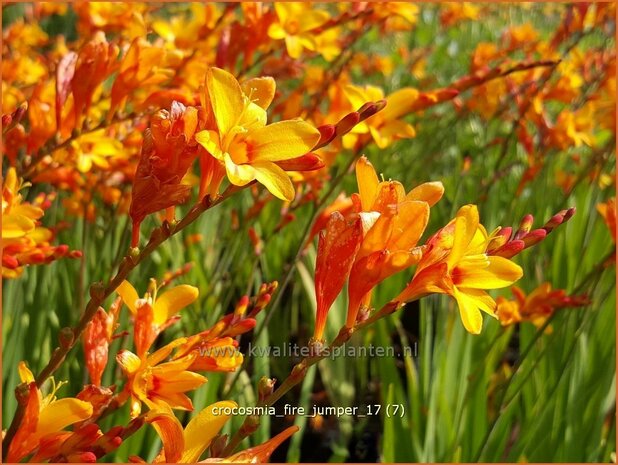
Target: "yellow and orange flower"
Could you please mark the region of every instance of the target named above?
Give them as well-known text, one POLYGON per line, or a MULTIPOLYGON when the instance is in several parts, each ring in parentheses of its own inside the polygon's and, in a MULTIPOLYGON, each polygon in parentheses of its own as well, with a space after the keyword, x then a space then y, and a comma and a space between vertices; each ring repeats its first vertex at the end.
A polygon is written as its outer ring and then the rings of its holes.
MULTIPOLYGON (((202 106, 209 112, 207 129, 199 132, 195 135, 196 141, 208 151, 202 166, 212 170, 223 166, 231 183, 238 186, 243 186, 255 180, 262 184, 275 196, 284 200, 291 201, 295 194, 291 180, 279 163, 297 158, 309 153, 321 137, 319 131, 309 124, 300 120, 287 120, 266 125, 267 119, 266 109, 274 98, 275 84, 273 78, 258 78, 247 81, 241 85, 229 72, 216 68, 209 68, 206 78, 206 92, 203 98, 202 106)), ((221 181, 222 173, 217 172, 208 179, 211 195, 215 194, 221 181)), ((202 179, 201 195, 206 194, 206 187, 202 179)))
POLYGON ((432 293, 442 293, 451 295, 457 302, 464 327, 471 333, 480 334, 482 327, 481 310, 495 318, 496 303, 486 290, 507 287, 523 276, 522 269, 507 258, 488 255, 487 250, 493 236, 488 235, 485 229, 479 222, 478 208, 474 205, 466 205, 459 210, 455 219, 433 236, 427 243, 427 249, 418 265, 415 275, 404 291, 394 300, 398 302, 408 302, 432 293))
MULTIPOLYGON (((419 92, 412 88, 404 88, 396 91, 386 97, 386 104, 385 108, 354 128, 351 134, 370 134, 379 148, 385 148, 396 140, 404 138, 413 138, 416 134, 414 127, 402 119, 412 110, 419 96, 419 92)), ((374 86, 361 87, 348 84, 344 89, 346 95, 354 109, 358 109, 367 102, 376 102, 384 99, 384 93, 381 88, 374 86)), ((351 147, 350 143, 344 140, 345 147, 351 147)))
POLYGON ((329 14, 325 11, 316 10, 314 6, 309 2, 275 2, 274 7, 277 15, 278 21, 270 25, 268 32, 270 38, 278 40, 284 39, 287 51, 290 57, 297 59, 301 56, 303 49, 314 51, 319 49, 320 42, 312 31, 320 27, 329 20, 329 14))
POLYGON ((22 180, 17 177, 16 170, 11 167, 7 172, 3 183, 2 200, 2 276, 8 278, 14 278, 19 276, 27 265, 48 263, 62 257, 76 258, 82 256, 80 251, 70 251, 66 245, 55 246, 49 245, 54 236, 50 229, 40 226, 40 220, 44 213, 43 207, 48 205, 50 199, 43 194, 39 195, 33 203, 24 202, 22 196, 19 192, 23 186, 22 180))
POLYGON ((161 438, 163 448, 154 460, 155 463, 196 463, 231 416, 230 412, 238 405, 232 401, 220 401, 207 407, 192 418, 184 429, 179 421, 169 409, 163 408, 150 411, 146 416, 146 421, 152 424, 161 438))
POLYGON ((429 217, 429 210, 442 196, 444 189, 441 183, 437 182, 423 184, 406 193, 402 184, 397 181, 380 181, 372 164, 363 156, 356 164, 356 172, 359 194, 353 196, 357 211, 362 220, 363 230, 363 239, 351 269, 348 290, 348 310, 346 326, 350 329, 354 326, 362 306, 369 307, 372 289, 379 283, 390 276, 414 265, 421 259, 422 249, 417 244, 427 225, 429 217))
POLYGON ((151 287, 141 300, 134 287, 127 281, 123 281, 116 290, 130 311, 135 320, 134 327, 134 341, 138 356, 143 358, 154 341, 161 331, 168 327, 180 318, 177 314, 184 308, 193 303, 200 293, 196 287, 188 285, 180 285, 158 295, 156 284, 153 279, 151 287))
POLYGON ((503 326, 507 326, 526 321, 532 322, 535 326, 539 327, 543 325, 548 318, 553 314, 556 309, 568 307, 579 307, 587 305, 590 301, 586 295, 572 296, 567 295, 565 290, 561 289, 552 290, 551 284, 547 282, 540 285, 527 296, 518 286, 513 286, 511 290, 515 298, 514 300, 509 300, 501 296, 496 299, 497 304, 496 313, 500 322, 503 326))
MULTIPOLYGON (((67 427, 91 417, 93 409, 90 403, 74 398, 56 399, 56 391, 60 386, 54 386, 53 390, 46 396, 38 389, 33 375, 24 362, 20 362, 18 369, 21 381, 27 385, 28 392, 24 401, 26 405, 24 417, 9 447, 7 458, 7 462, 18 462, 36 450, 43 444, 45 448, 52 447, 62 442, 56 435, 67 427), (53 441, 49 440, 51 436, 55 437, 53 441)), ((39 449, 38 454, 43 452, 39 449)))

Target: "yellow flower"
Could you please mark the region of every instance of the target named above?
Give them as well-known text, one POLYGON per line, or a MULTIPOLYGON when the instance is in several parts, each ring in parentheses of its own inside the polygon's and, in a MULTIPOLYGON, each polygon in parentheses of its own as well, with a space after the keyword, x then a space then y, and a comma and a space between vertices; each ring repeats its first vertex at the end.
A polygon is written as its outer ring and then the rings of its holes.
MULTIPOLYGON (((402 119, 412 108, 419 95, 418 90, 411 88, 404 88, 394 92, 386 97, 386 105, 384 109, 357 126, 351 133, 370 133, 379 148, 385 148, 395 140, 403 138, 413 138, 416 134, 414 127, 402 119)), ((343 90, 353 107, 357 109, 367 102, 374 102, 384 99, 384 91, 378 87, 372 86, 360 87, 348 84, 343 90)))
POLYGON ((266 109, 273 99, 275 88, 274 80, 267 78, 252 79, 244 83, 242 87, 230 73, 218 68, 210 68, 207 73, 204 108, 210 107, 212 118, 216 124, 216 128, 204 130, 196 134, 196 141, 207 150, 209 154, 225 166, 227 176, 232 184, 242 186, 256 180, 267 188, 272 194, 281 199, 289 201, 293 199, 295 194, 291 180, 284 170, 276 163, 302 156, 311 150, 321 137, 319 131, 309 124, 300 120, 288 120, 266 125, 267 120, 266 109))
POLYGON ((278 22, 272 24, 268 30, 268 35, 273 39, 285 39, 286 47, 288 54, 295 59, 299 58, 304 48, 312 51, 316 50, 317 44, 315 35, 311 31, 323 25, 329 18, 328 12, 315 10, 310 2, 276 2, 274 6, 278 18, 278 22))
POLYGON ((447 293, 456 299, 464 327, 473 334, 479 334, 482 328, 481 310, 495 318, 496 301, 484 290, 503 288, 511 285, 523 275, 522 269, 507 258, 496 256, 491 256, 486 253, 493 236, 488 235, 485 229, 479 222, 478 208, 474 205, 466 205, 459 210, 455 219, 433 236, 427 243, 427 249, 418 265, 415 275, 404 291, 394 300, 398 302, 407 302, 432 293, 447 293))
POLYGON ((92 416, 93 408, 90 403, 74 398, 57 399, 55 393, 60 386, 55 386, 50 394, 44 397, 36 385, 33 374, 27 367, 24 362, 20 362, 18 370, 21 381, 28 384, 28 394, 24 417, 10 445, 7 457, 7 462, 18 462, 31 453, 38 447, 41 439, 51 434, 60 432, 66 427, 87 419, 92 416))

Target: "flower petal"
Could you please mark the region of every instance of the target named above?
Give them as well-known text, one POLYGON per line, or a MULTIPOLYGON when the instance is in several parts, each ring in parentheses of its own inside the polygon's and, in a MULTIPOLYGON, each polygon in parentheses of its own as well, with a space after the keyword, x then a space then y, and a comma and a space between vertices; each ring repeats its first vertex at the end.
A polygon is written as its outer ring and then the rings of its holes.
POLYGON ((129 350, 120 350, 116 356, 116 360, 124 372, 128 374, 134 373, 140 368, 141 364, 140 358, 129 350))
POLYGON ((232 401, 222 401, 211 405, 203 410, 190 420, 184 432, 184 451, 179 463, 196 463, 205 449, 209 447, 212 440, 219 432, 231 416, 220 413, 222 409, 227 408, 231 409, 237 407, 236 403, 232 401))
POLYGON ((160 325, 176 314, 182 309, 192 303, 197 299, 199 292, 196 287, 188 285, 179 285, 163 293, 162 295, 158 296, 154 304, 154 323, 160 325))
POLYGON ((64 398, 50 403, 41 410, 37 427, 37 434, 42 436, 51 433, 58 432, 70 425, 87 419, 92 416, 93 410, 92 404, 73 398, 64 398))
POLYGON ((463 267, 457 266, 455 271, 457 275, 457 279, 453 278, 458 287, 464 288, 485 289, 496 289, 509 286, 519 279, 523 276, 523 272, 522 268, 508 259, 496 256, 489 256, 486 260, 490 263, 484 268, 480 268, 476 266, 463 267))
POLYGON ((473 334, 480 334, 482 327, 482 317, 475 300, 460 292, 455 287, 453 294, 457 302, 459 309, 461 319, 464 326, 467 331, 473 334))
POLYGON ((379 179, 373 166, 364 155, 356 162, 356 177, 363 211, 371 211, 376 196, 379 183, 379 179))
POLYGON ((275 95, 276 85, 275 80, 271 77, 260 77, 254 78, 244 81, 241 85, 242 90, 249 100, 265 110, 266 110, 271 103, 275 95))
POLYGON ((440 182, 428 182, 420 185, 416 187, 409 192, 406 197, 407 200, 418 200, 427 202, 430 207, 436 204, 441 198, 444 192, 444 185, 440 182))
POLYGON ((246 164, 242 164, 238 165, 234 163, 234 162, 228 154, 225 154, 225 163, 226 173, 229 180, 232 184, 239 186, 243 186, 256 179, 256 173, 252 165, 246 164))
POLYGON ((244 95, 239 83, 233 75, 219 68, 212 67, 207 71, 206 82, 210 101, 220 134, 224 136, 235 126, 236 126, 245 106, 244 95))
POLYGON ((255 179, 269 190, 270 193, 281 200, 292 201, 295 196, 295 191, 292 183, 287 173, 277 165, 275 163, 267 162, 257 162, 252 165, 255 172, 255 179))
POLYGON ((124 280, 118 287, 115 291, 118 293, 133 315, 137 313, 136 303, 139 297, 135 289, 128 281, 124 280))
POLYGON ((317 143, 320 138, 320 134, 318 130, 306 122, 298 120, 288 120, 271 124, 267 126, 251 131, 248 135, 249 145, 247 156, 250 160, 263 161, 276 161, 295 158, 310 152, 317 143))

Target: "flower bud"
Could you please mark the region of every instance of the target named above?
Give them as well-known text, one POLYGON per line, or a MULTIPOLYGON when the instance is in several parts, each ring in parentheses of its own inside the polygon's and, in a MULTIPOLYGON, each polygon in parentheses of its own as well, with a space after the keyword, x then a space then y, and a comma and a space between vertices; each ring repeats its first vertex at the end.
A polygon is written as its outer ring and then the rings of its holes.
POLYGON ((269 378, 263 375, 258 382, 258 395, 259 401, 262 401, 272 394, 276 382, 276 378, 269 378))
POLYGON ((93 299, 98 301, 102 301, 105 297, 105 287, 103 283, 101 282, 96 282, 91 285, 89 289, 90 297, 93 299))
POLYGON ((74 342, 74 332, 72 328, 68 327, 65 327, 60 330, 59 335, 59 342, 61 347, 65 349, 71 348, 74 342))

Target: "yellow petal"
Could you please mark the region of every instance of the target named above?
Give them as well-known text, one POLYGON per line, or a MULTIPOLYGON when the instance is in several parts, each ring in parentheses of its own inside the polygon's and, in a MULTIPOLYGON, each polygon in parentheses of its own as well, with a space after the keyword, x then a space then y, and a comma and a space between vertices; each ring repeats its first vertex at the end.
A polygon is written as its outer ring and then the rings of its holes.
POLYGON ((140 358, 129 350, 120 350, 116 356, 116 360, 121 367, 125 373, 130 374, 136 372, 140 368, 141 364, 140 358))
POLYGON ((154 304, 154 323, 160 325, 176 314, 182 309, 192 303, 197 299, 199 292, 196 287, 188 285, 179 285, 163 293, 162 295, 158 296, 154 304))
POLYGON ((356 162, 356 177, 363 211, 371 211, 376 195, 379 182, 376 172, 372 165, 364 155, 356 162))
POLYGON ((249 99, 249 100, 265 110, 271 103, 275 95, 276 85, 275 80, 271 77, 257 77, 243 82, 241 85, 242 90, 249 99))
POLYGON ((456 285, 463 288, 488 289, 496 289, 509 286, 519 279, 523 276, 523 272, 522 268, 508 259, 501 257, 491 256, 487 258, 489 265, 483 269, 476 266, 465 266, 466 262, 462 262, 464 266, 457 266, 457 272, 459 279, 456 285))
POLYGON ((265 110, 255 103, 251 102, 246 102, 248 103, 239 121, 239 126, 240 126, 247 130, 251 130, 263 127, 267 124, 267 114, 265 110))
POLYGON ((398 90, 391 94, 386 99, 387 103, 385 108, 381 112, 382 117, 387 121, 396 120, 408 113, 418 98, 419 93, 416 89, 410 88, 404 88, 399 90, 398 90))
POLYGON ((136 290, 128 281, 124 280, 119 286, 116 291, 120 296, 131 312, 134 316, 136 313, 136 302, 139 298, 136 290))
POLYGON ((92 416, 93 410, 92 404, 73 398, 65 398, 50 403, 41 410, 37 427, 37 434, 43 435, 61 431, 66 427, 73 424, 87 419, 92 416))
POLYGON ((277 161, 295 158, 303 155, 309 152, 316 144, 320 138, 320 134, 318 130, 306 122, 298 120, 288 120, 279 122, 254 130, 249 133, 248 138, 251 142, 247 155, 250 160, 263 161, 277 161))
POLYGON ((22 383, 30 383, 35 381, 34 375, 33 374, 24 361, 20 361, 18 365, 18 371, 20 379, 22 383))
POLYGON ((406 197, 407 200, 418 200, 427 202, 430 207, 436 204, 441 198, 444 192, 444 185, 440 182, 428 182, 420 185, 416 187, 409 192, 406 197))
POLYGON ((326 11, 318 10, 309 10, 302 13, 302 15, 298 18, 300 25, 300 30, 304 32, 309 31, 318 27, 325 23, 329 19, 329 15, 326 11))
POLYGON ((230 401, 221 401, 207 407, 194 417, 190 421, 184 431, 184 451, 179 463, 192 463, 197 462, 203 452, 210 444, 212 440, 219 432, 231 416, 225 415, 220 411, 224 408, 231 409, 237 407, 237 403, 230 401))
POLYGON ((484 312, 493 317, 497 319, 497 316, 495 312, 496 307, 496 303, 492 297, 488 293, 483 290, 478 289, 474 289, 458 288, 458 292, 465 294, 468 298, 472 299, 477 307, 484 312))
POLYGON ((358 86, 350 85, 346 85, 343 89, 345 95, 351 104, 354 110, 357 110, 363 105, 370 100, 369 96, 368 96, 366 91, 362 88, 358 86))
POLYGON ((281 168, 275 164, 270 162, 257 162, 252 165, 255 170, 255 177, 259 183, 263 185, 276 197, 282 200, 291 201, 295 198, 295 191, 292 183, 287 173, 281 168))
POLYGON ((281 24, 277 23, 272 23, 269 27, 267 32, 269 37, 276 40, 280 40, 285 38, 286 37, 286 33, 281 24))
POLYGON ((473 334, 480 334, 482 327, 482 316, 474 300, 461 293, 454 289, 454 296, 456 299, 459 309, 461 319, 464 326, 467 331, 473 334))
POLYGON ((274 2, 274 8, 278 18, 281 23, 285 24, 288 20, 293 18, 297 19, 300 12, 302 12, 303 6, 301 3, 295 2, 274 2))
POLYGON ((206 149, 212 156, 219 160, 224 160, 224 154, 220 147, 220 142, 218 134, 214 131, 207 130, 203 130, 195 134, 195 138, 196 142, 206 149))
POLYGON ((225 162, 226 173, 229 180, 232 184, 239 186, 243 186, 256 179, 256 174, 255 170, 252 165, 246 164, 236 165, 229 155, 226 153, 224 158, 225 162))
POLYGON ((291 58, 296 59, 300 58, 301 54, 302 54, 303 46, 298 36, 286 35, 285 38, 286 48, 288 53, 291 58))
MULTIPOLYGON (((44 212, 41 208, 28 204, 22 204, 11 207, 11 214, 22 215, 34 220, 38 219, 43 216, 44 212)), ((2 218, 4 222, 6 216, 2 218)))
POLYGON ((456 215, 452 250, 447 260, 450 269, 454 267, 461 258, 465 255, 469 245, 473 238, 477 230, 479 222, 478 210, 475 205, 467 205, 461 208, 456 215))
POLYGON ((220 134, 224 136, 235 126, 236 126, 245 106, 244 101, 244 95, 238 82, 234 76, 226 71, 218 68, 212 67, 207 72, 206 82, 212 108, 220 134))
POLYGON ((35 226, 34 221, 27 217, 22 215, 9 214, 2 216, 2 239, 10 239, 24 236, 29 231, 33 230, 35 226))

